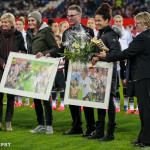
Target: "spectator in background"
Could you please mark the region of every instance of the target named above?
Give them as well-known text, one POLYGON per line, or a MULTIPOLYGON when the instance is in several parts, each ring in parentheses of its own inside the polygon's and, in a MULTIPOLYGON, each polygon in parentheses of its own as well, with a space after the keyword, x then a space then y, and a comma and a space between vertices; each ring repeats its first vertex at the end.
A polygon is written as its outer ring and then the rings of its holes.
MULTIPOLYGON (((69 23, 67 21, 64 21, 60 22, 59 26, 59 30, 58 35, 55 35, 55 38, 59 48, 61 47, 62 36, 64 31, 69 28, 69 23)), ((55 95, 51 98, 53 98, 53 104, 52 109, 55 110, 56 110, 56 104, 58 101, 58 97, 59 91, 55 91, 55 94, 57 95, 52 94, 55 95)), ((58 107, 58 110, 62 110, 60 109, 64 110, 64 106, 63 101, 64 98, 63 94, 59 93, 61 94, 61 100, 62 98, 61 102, 62 100, 62 106, 61 104, 59 109, 58 107)), ((62 65, 65 65, 65 66, 63 66, 63 68, 67 65, 67 62, 62 65)), ((61 67, 62 67, 62 66, 59 66, 61 67)))
MULTIPOLYGON (((21 17, 17 20, 16 25, 16 29, 21 32, 24 39, 24 45, 27 50, 26 34, 26 31, 24 30, 25 24, 25 18, 23 17, 21 17)), ((22 96, 18 96, 18 98, 19 102, 15 102, 15 107, 21 107, 23 105, 22 102, 23 97, 22 96)), ((25 102, 24 106, 29 106, 29 99, 27 96, 25 102)))
MULTIPOLYGON (((66 18, 66 11, 69 6, 73 4, 76 4, 80 6, 83 11, 83 16, 84 18, 93 17, 95 12, 95 11, 100 4, 101 3, 108 3, 111 5, 113 12, 113 16, 118 15, 118 14, 126 18, 126 17, 131 18, 129 17, 133 17, 138 13, 136 12, 146 11, 150 12, 150 9, 149 0, 142 1, 140 0, 132 1, 134 0, 129 1, 123 0, 112 0, 114 1, 108 0, 102 0, 104 1, 96 0, 83 0, 85 1, 77 0, 65 0, 67 1, 60 4, 62 5, 59 5, 55 8, 54 9, 52 5, 51 8, 47 8, 46 10, 42 12, 43 18, 66 18)), ((8 1, 7 4, 7 6, 3 0, 2 5, 1 7, 0 5, 0 13, 2 14, 5 12, 10 12, 14 14, 16 18, 19 18, 19 16, 23 16, 27 17, 28 13, 34 9, 39 10, 42 8, 46 8, 46 4, 51 1, 45 1, 47 3, 44 3, 44 1, 39 1, 34 0, 32 1, 24 1, 26 2, 18 1, 8 1)))
POLYGON ((62 38, 63 32, 67 29, 69 28, 69 23, 67 21, 63 21, 62 22, 61 21, 59 25, 59 29, 58 36, 59 34, 62 40, 62 38))
MULTIPOLYGON (((135 96, 134 89, 135 88, 133 83, 131 82, 133 81, 127 81, 127 92, 128 96, 131 97, 135 96)), ((126 26, 126 29, 130 31, 132 35, 133 40, 134 39, 136 35, 137 31, 136 33, 136 30, 132 30, 134 29, 134 26, 131 24, 130 24, 126 26)), ((134 99, 132 102, 132 99, 131 101, 129 97, 129 100, 130 109, 126 112, 127 114, 131 112, 132 114, 134 109, 134 99)), ((133 113, 138 115, 139 115, 138 105, 137 103, 136 111, 133 113)), ((128 67, 129 63, 127 61, 126 68, 126 72, 130 71, 128 69, 128 67)), ((127 72, 126 75, 126 80, 129 80, 127 76, 127 72)))
MULTIPOLYGON (((6 66, 6 64, 10 51, 17 52, 22 51, 26 52, 26 50, 24 46, 24 40, 21 33, 15 29, 17 28, 13 27, 15 26, 15 17, 10 13, 4 13, 6 14, 2 15, 0 21, 1 19, 0 36, 0 73, 0 80, 1 80, 4 70, 6 66)), ((11 123, 12 121, 14 110, 14 104, 15 96, 10 94, 7 94, 7 105, 5 121, 6 121, 6 131, 12 131, 11 123)), ((3 107, 3 99, 4 93, 0 93, 0 130, 2 130, 2 125, 3 107)))
POLYGON ((59 34, 58 33, 59 28, 58 24, 55 20, 51 19, 48 19, 48 25, 51 27, 54 34, 55 35, 59 34))
POLYGON ((116 5, 117 7, 121 7, 122 5, 122 0, 116 0, 116 5))
POLYGON ((25 24, 25 18, 23 17, 21 17, 17 20, 16 25, 16 29, 21 32, 24 39, 24 43, 25 41, 24 45, 27 50, 26 34, 26 31, 24 30, 25 24))
POLYGON ((88 14, 91 18, 93 16, 97 7, 96 6, 96 0, 87 0, 87 8, 88 14))
POLYGON ((137 32, 136 31, 135 29, 134 31, 134 26, 132 24, 128 24, 127 26, 126 24, 126 29, 130 31, 132 35, 133 39, 134 38, 137 32))
POLYGON ((94 36, 97 37, 98 31, 96 30, 95 19, 93 18, 88 18, 87 25, 89 27, 94 31, 94 36))
MULTIPOLYGON (((58 57, 60 61, 57 72, 55 77, 55 81, 53 85, 52 96, 52 109, 55 110, 57 109, 56 104, 56 99, 58 99, 58 93, 60 93, 60 104, 58 110, 59 111, 64 111, 65 109, 64 105, 64 101, 65 85, 65 80, 64 71, 65 57, 60 57, 62 56, 58 57)), ((55 39, 59 48, 61 47, 61 37, 59 35, 55 35, 55 39)))
MULTIPOLYGON (((123 37, 119 38, 120 46, 121 44, 121 50, 123 51, 124 49, 128 48, 130 42, 133 40, 131 32, 124 28, 123 25, 123 20, 122 16, 118 15, 117 14, 114 18, 114 24, 119 27, 121 28, 122 32, 122 36, 123 37)), ((120 61, 120 65, 121 69, 120 72, 122 83, 124 90, 124 108, 122 109, 127 110, 128 110, 128 104, 127 89, 126 84, 127 86, 125 75, 126 67, 126 63, 125 65, 126 61, 124 60, 122 61, 120 61)), ((115 99, 116 107, 116 112, 120 112, 120 99, 119 90, 118 88, 115 99)), ((135 101, 134 100, 133 97, 130 97, 129 100, 131 102, 135 101)), ((120 81, 120 77, 119 79, 118 83, 120 81)), ((126 113, 128 113, 127 111, 126 113)))

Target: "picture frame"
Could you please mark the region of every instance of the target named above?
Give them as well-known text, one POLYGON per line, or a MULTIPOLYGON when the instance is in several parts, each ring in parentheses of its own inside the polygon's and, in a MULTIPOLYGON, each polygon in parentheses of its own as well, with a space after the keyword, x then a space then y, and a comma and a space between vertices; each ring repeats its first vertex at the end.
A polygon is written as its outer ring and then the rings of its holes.
POLYGON ((81 106, 92 107, 97 108, 108 109, 110 94, 112 78, 113 68, 113 64, 112 62, 110 63, 100 61, 98 62, 93 66, 90 64, 92 63, 82 64, 78 62, 73 63, 72 64, 70 60, 69 65, 68 74, 67 78, 65 94, 65 98, 64 102, 65 104, 81 106))
POLYGON ((49 100, 49 99, 53 85, 53 84, 58 67, 59 61, 59 59, 55 58, 48 57, 48 58, 43 57, 39 58, 36 58, 35 55, 27 54, 22 53, 10 52, 4 72, 1 80, 0 87, 0 92, 16 95, 45 100, 49 100))

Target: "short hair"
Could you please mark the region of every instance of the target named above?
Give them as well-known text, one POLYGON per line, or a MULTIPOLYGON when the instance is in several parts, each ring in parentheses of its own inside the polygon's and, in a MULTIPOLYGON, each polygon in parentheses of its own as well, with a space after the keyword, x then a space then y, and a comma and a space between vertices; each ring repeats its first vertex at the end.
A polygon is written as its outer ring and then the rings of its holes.
POLYGON ((120 15, 116 15, 115 17, 114 15, 114 20, 116 20, 118 18, 122 19, 123 22, 123 17, 120 15))
POLYGON ((80 6, 76 5, 72 5, 68 8, 67 13, 69 9, 70 10, 75 10, 80 14, 82 14, 82 10, 80 6))
POLYGON ((102 15, 102 17, 105 21, 107 18, 109 22, 111 20, 112 12, 110 5, 106 3, 102 3, 100 7, 97 9, 96 14, 97 15, 102 15))
POLYGON ((13 14, 9 13, 6 13, 2 15, 0 20, 4 19, 5 17, 9 23, 13 26, 15 26, 15 18, 13 14))
POLYGON ((52 26, 53 23, 58 23, 56 21, 52 19, 48 19, 48 24, 51 28, 52 26))
POLYGON ((147 12, 140 12, 142 13, 138 13, 134 18, 136 22, 137 21, 141 22, 142 25, 148 26, 148 29, 150 29, 150 14, 147 12))

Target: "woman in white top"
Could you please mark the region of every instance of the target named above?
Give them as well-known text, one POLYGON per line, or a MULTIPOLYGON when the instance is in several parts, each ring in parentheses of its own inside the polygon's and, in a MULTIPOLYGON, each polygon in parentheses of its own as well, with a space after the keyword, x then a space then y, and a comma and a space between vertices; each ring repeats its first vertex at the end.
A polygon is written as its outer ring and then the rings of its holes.
POLYGON ((87 25, 89 27, 92 29, 93 29, 94 33, 94 36, 97 38, 98 31, 96 30, 95 19, 93 18, 88 18, 87 25))
POLYGON ((27 50, 26 36, 26 31, 24 30, 25 24, 25 18, 23 17, 21 17, 17 20, 16 25, 17 30, 21 32, 24 39, 25 47, 27 50))
POLYGON ((67 29, 69 28, 69 23, 67 21, 64 21, 60 22, 59 26, 59 30, 58 35, 62 36, 61 37, 62 40, 62 38, 63 32, 67 29))

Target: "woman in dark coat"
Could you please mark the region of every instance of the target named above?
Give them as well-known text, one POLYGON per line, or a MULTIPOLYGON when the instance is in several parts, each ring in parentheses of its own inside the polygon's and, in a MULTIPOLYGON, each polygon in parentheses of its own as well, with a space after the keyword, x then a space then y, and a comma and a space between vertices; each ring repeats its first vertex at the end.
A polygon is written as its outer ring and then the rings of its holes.
POLYGON ((135 90, 135 96, 136 94, 139 109, 139 113, 141 122, 141 129, 137 140, 132 142, 133 143, 137 146, 142 147, 146 146, 150 146, 150 44, 150 14, 147 12, 141 12, 135 16, 135 20, 136 28, 137 32, 139 33, 129 45, 129 47, 123 51, 119 53, 115 54, 107 54, 101 53, 99 56, 104 59, 105 58, 107 62, 114 61, 128 59, 128 74, 127 74, 130 81, 134 84, 135 90))
MULTIPOLYGON (((56 50, 57 52, 58 48, 58 47, 52 31, 50 27, 44 22, 42 22, 42 18, 41 14, 37 11, 32 11, 28 16, 28 25, 26 41, 27 39, 27 45, 28 53, 36 55, 37 58, 39 58, 42 56, 49 56, 53 57, 57 56, 56 50)), ((43 109, 42 100, 38 99, 34 99, 36 115, 37 115, 38 126, 35 129, 28 131, 32 133, 45 132, 46 130, 46 134, 51 134, 53 133, 52 122, 52 108, 50 100, 48 101, 43 101, 43 102, 45 109, 45 118, 44 120, 44 116, 43 109), (46 125, 47 127, 45 129, 45 119, 46 119, 46 125)))
MULTIPOLYGON (((98 39, 101 39, 105 45, 109 50, 109 53, 117 53, 121 51, 121 49, 119 41, 119 35, 115 32, 114 31, 109 24, 111 19, 111 9, 109 5, 105 3, 103 3, 98 9, 96 12, 95 18, 95 22, 96 26, 99 31, 98 35, 98 39)), ((109 104, 108 112, 108 116, 109 120, 108 123, 108 127, 106 136, 104 136, 104 130, 105 122, 106 110, 104 109, 98 109, 98 120, 96 124, 96 129, 95 133, 91 136, 87 137, 89 139, 100 139, 100 141, 107 141, 114 140, 114 131, 116 123, 115 122, 115 107, 113 99, 115 93, 117 77, 117 69, 116 62, 114 62, 113 73, 111 89, 109 104)), ((93 57, 92 60, 92 64, 94 65, 96 61, 100 60, 99 59, 98 57, 93 57)), ((97 53, 98 53, 102 50, 97 47, 96 52, 97 53)))
MULTIPOLYGON (((1 16, 1 20, 0 35, 0 80, 1 80, 6 64, 10 51, 17 52, 26 51, 24 45, 24 40, 22 36, 21 32, 17 31, 14 27, 15 23, 15 19, 13 15, 10 13, 5 13, 5 14, 1 16)), ((12 131, 11 123, 14 111, 14 97, 16 96, 9 94, 7 94, 7 99, 8 99, 7 103, 6 118, 5 116, 6 126, 6 131, 12 131)), ((2 124, 3 106, 3 99, 4 93, 0 93, 0 130, 2 130, 2 124)))

